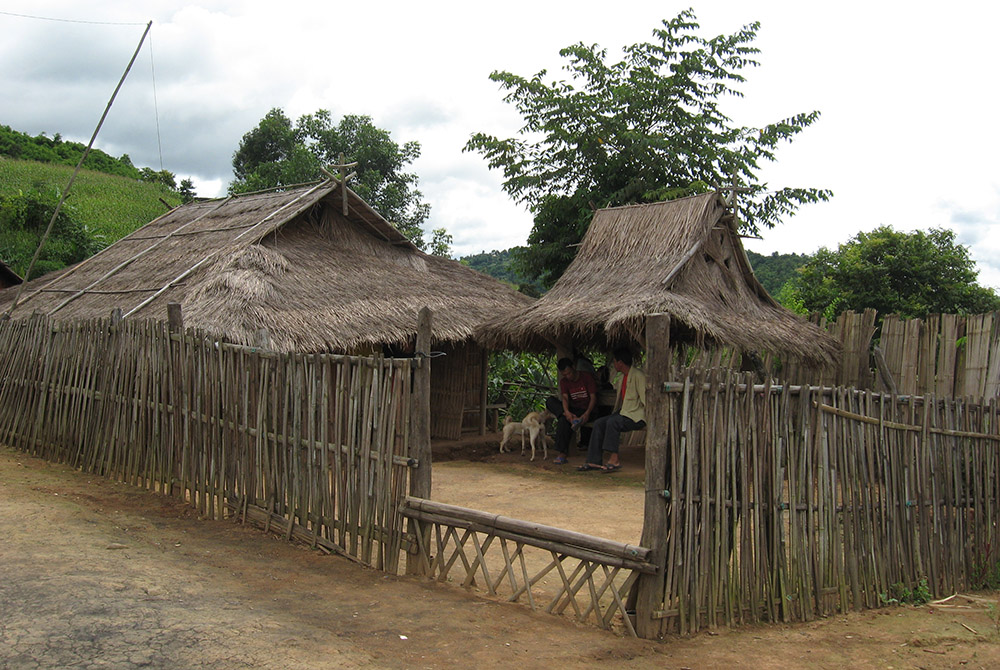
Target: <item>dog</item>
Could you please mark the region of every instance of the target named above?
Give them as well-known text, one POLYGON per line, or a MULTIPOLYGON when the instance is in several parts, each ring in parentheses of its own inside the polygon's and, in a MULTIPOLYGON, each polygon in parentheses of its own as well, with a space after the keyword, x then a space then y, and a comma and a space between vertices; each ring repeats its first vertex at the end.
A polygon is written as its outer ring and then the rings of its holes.
POLYGON ((547 459, 547 448, 549 439, 545 432, 545 425, 547 421, 555 418, 551 412, 544 410, 540 412, 530 412, 519 422, 513 420, 509 415, 505 418, 503 430, 503 437, 500 443, 500 452, 503 453, 511 450, 507 446, 514 435, 519 433, 521 437, 521 455, 525 454, 525 441, 526 435, 531 446, 531 461, 535 460, 536 448, 540 442, 543 453, 543 460, 547 459))

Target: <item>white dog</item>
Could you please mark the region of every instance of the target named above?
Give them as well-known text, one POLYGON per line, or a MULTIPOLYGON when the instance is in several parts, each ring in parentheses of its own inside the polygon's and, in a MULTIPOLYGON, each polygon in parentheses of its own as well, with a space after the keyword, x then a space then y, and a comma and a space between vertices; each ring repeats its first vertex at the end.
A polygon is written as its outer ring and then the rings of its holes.
POLYGON ((509 414, 505 419, 503 431, 503 437, 500 443, 500 453, 508 451, 507 445, 514 435, 519 433, 521 437, 521 455, 525 453, 525 438, 528 437, 531 447, 531 461, 535 459, 536 448, 540 442, 543 452, 543 460, 547 458, 548 436, 545 435, 545 423, 554 418, 553 414, 546 410, 539 412, 530 412, 519 422, 513 421, 509 414))

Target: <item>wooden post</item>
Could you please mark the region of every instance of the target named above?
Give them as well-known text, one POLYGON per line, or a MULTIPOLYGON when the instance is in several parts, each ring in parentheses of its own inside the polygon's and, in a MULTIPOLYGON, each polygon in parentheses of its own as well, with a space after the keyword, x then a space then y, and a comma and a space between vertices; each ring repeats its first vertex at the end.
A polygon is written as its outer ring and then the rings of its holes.
POLYGON ((118 325, 123 319, 123 313, 121 308, 116 308, 112 310, 110 316, 110 320, 112 325, 118 325))
POLYGON ((168 303, 167 307, 168 321, 168 328, 170 333, 183 333, 183 318, 182 307, 180 303, 168 303))
POLYGON ((652 549, 648 561, 657 567, 657 574, 641 574, 637 582, 636 619, 636 632, 641 638, 654 639, 663 636, 662 619, 656 617, 656 612, 661 609, 664 601, 666 546, 668 527, 667 502, 662 493, 666 489, 669 441, 666 434, 669 398, 663 391, 663 382, 667 380, 670 369, 670 317, 665 314, 653 314, 646 317, 646 423, 645 495, 643 528, 640 545, 652 549))
MULTIPOLYGON (((417 467, 410 470, 409 496, 416 498, 429 499, 431 494, 432 474, 430 431, 430 401, 431 361, 430 357, 432 324, 432 312, 427 306, 419 311, 417 337, 415 351, 419 365, 414 374, 410 419, 411 423, 409 455, 418 461, 417 467)), ((419 554, 410 552, 406 557, 406 575, 418 575, 423 573, 419 554)), ((424 535, 423 547, 429 546, 430 536, 429 527, 421 529, 419 522, 411 519, 408 524, 408 532, 415 537, 421 531, 424 535)))
POLYGON ((481 382, 479 399, 480 403, 479 432, 480 436, 486 435, 487 417, 488 389, 489 350, 484 347, 481 351, 481 382))
POLYGON ((257 332, 255 338, 255 347, 266 351, 271 349, 271 343, 269 331, 267 328, 261 327, 257 332))

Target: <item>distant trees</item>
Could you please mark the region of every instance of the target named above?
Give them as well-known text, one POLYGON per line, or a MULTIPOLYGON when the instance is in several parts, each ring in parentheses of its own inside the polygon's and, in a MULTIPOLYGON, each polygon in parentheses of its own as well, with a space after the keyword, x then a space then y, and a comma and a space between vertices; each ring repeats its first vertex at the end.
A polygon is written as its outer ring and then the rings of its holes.
POLYGON ((798 268, 805 264, 810 257, 804 254, 780 254, 776 252, 766 256, 754 252, 750 250, 745 250, 755 275, 771 296, 777 297, 786 282, 796 276, 798 268))
POLYGON ((44 193, 35 191, 0 196, 0 257, 16 272, 27 280, 36 278, 46 273, 80 261, 95 253, 104 246, 104 241, 78 221, 71 206, 64 204, 56 220, 52 231, 30 276, 24 276, 41 238, 51 219, 59 198, 58 193, 44 193))
MULTIPOLYGON (((418 177, 405 169, 420 155, 420 144, 412 140, 401 145, 393 141, 388 131, 376 127, 369 116, 347 115, 335 124, 329 111, 322 110, 302 116, 294 124, 279 107, 267 113, 257 126, 244 135, 233 157, 235 179, 230 186, 230 193, 247 192, 314 181, 322 178, 321 167, 337 164, 342 154, 348 162, 357 162, 357 176, 349 186, 421 249, 427 249, 422 228, 429 216, 430 206, 423 201, 421 192, 417 189, 418 177)), ((430 250, 441 252, 446 238, 436 235, 430 250)))
POLYGON ((572 260, 596 208, 666 200, 729 185, 741 188, 737 211, 748 232, 770 227, 805 203, 829 199, 831 191, 811 188, 771 188, 758 179, 762 163, 775 160, 778 145, 790 141, 819 117, 818 111, 803 113, 757 128, 736 125, 721 111, 720 103, 725 96, 742 96, 736 85, 744 82, 743 69, 757 66, 753 44, 759 24, 753 22, 734 34, 706 38, 698 35, 695 14, 688 9, 653 31, 654 41, 625 47, 623 60, 608 63, 606 49, 579 43, 561 50, 569 77, 547 83, 545 70, 529 78, 498 70, 489 76, 506 91, 505 101, 514 104, 525 121, 518 137, 502 139, 482 132, 474 134, 464 148, 484 155, 490 167, 504 171, 503 189, 535 214, 528 246, 517 257, 523 272, 551 286, 572 260))
POLYGON ((508 250, 497 250, 464 256, 459 261, 477 271, 510 284, 523 293, 532 297, 540 297, 542 289, 538 283, 530 281, 516 269, 512 257, 517 249, 508 250))
POLYGON ((887 225, 867 233, 861 232, 833 251, 823 247, 808 260, 781 292, 779 299, 786 306, 802 313, 818 312, 831 320, 846 310, 860 311, 866 308, 875 308, 881 314, 897 313, 906 318, 922 317, 932 313, 979 313, 1000 309, 1000 298, 994 290, 978 285, 974 261, 965 247, 955 242, 955 232, 945 229, 931 229, 927 231, 897 232, 887 225))

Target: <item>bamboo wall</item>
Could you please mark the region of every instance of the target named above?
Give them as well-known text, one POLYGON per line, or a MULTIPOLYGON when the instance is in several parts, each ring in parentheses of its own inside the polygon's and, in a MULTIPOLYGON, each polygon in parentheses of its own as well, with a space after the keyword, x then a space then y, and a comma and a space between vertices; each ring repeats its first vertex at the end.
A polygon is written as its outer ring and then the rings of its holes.
MULTIPOLYGON (((1000 312, 976 315, 939 314, 920 319, 903 319, 894 313, 883 317, 877 345, 898 394, 988 398, 1000 395, 1000 312)), ((820 383, 821 379, 832 384, 885 391, 892 390, 871 359, 872 344, 877 334, 877 314, 873 309, 861 313, 845 312, 830 324, 820 323, 842 344, 842 360, 837 370, 821 373, 785 360, 778 377, 792 383, 820 383)))
POLYGON ((280 355, 216 342, 192 331, 170 334, 164 322, 100 320, 57 326, 42 318, 25 321, 0 321, 0 440, 28 453, 184 499, 211 519, 237 514, 284 534, 395 573, 404 543, 399 505, 407 493, 410 398, 411 360, 321 355, 280 355))
POLYGON ((669 530, 663 540, 662 601, 655 611, 638 613, 659 620, 660 632, 693 632, 705 627, 748 622, 806 620, 829 613, 880 606, 882 596, 897 582, 912 588, 925 578, 936 597, 973 587, 985 568, 1000 561, 1000 432, 996 397, 983 406, 967 400, 931 396, 907 398, 836 388, 753 385, 752 376, 692 370, 686 382, 667 384, 665 434, 647 441, 647 463, 655 463, 657 445, 666 450, 666 490, 658 504, 665 504, 669 530))

